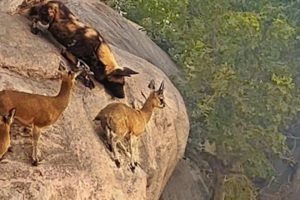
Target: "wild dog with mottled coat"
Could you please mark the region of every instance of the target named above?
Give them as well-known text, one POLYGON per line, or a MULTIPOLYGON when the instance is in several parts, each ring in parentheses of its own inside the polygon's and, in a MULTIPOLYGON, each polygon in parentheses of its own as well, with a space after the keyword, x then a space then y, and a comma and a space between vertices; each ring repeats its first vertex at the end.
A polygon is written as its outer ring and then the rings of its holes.
MULTIPOLYGON (((114 97, 123 98, 125 97, 124 91, 125 77, 129 77, 138 73, 126 67, 122 68, 118 65, 108 44, 103 38, 97 30, 89 26, 78 20, 78 19, 61 1, 46 1, 46 2, 38 4, 30 8, 29 14, 33 19, 33 23, 32 32, 36 33, 40 29, 46 29, 53 35, 55 39, 66 48, 61 52, 68 60, 77 65, 79 59, 85 62, 93 73, 96 80, 103 84, 107 91, 114 97)), ((88 81, 86 86, 93 87, 88 81)))

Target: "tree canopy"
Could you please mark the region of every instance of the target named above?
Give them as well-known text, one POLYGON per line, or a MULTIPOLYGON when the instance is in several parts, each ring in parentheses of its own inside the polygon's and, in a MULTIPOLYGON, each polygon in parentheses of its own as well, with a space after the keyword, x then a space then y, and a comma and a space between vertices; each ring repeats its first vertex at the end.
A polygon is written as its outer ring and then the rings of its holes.
POLYGON ((277 158, 284 158, 290 155, 284 132, 299 111, 299 81, 300 25, 300 1, 266 0, 247 1, 243 0, 228 0, 224 1, 208 0, 111 0, 110 3, 124 12, 126 17, 143 26, 151 38, 168 53, 178 64, 184 73, 186 82, 177 84, 185 98, 191 121, 190 148, 197 149, 203 140, 207 140, 216 146, 215 158, 221 161, 227 171, 234 171, 239 173, 223 173, 222 179, 223 187, 223 199, 257 199, 257 190, 251 181, 258 177, 268 180, 277 175, 272 166, 272 159, 277 158))

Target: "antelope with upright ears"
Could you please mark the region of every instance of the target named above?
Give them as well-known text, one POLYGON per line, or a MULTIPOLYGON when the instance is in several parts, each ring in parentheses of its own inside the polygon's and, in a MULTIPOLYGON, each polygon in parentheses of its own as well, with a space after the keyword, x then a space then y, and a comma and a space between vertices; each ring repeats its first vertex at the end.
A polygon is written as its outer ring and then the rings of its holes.
POLYGON ((59 93, 55 96, 46 96, 37 94, 33 94, 17 91, 10 90, 6 90, 0 91, 0 114, 7 113, 13 108, 17 109, 16 110, 15 119, 19 122, 26 127, 30 127, 32 131, 33 152, 32 153, 33 165, 36 166, 39 160, 37 155, 38 147, 38 143, 40 136, 40 129, 46 127, 55 123, 58 119, 62 113, 67 107, 69 103, 72 89, 74 85, 75 79, 82 71, 74 72, 69 71, 68 73, 59 74, 62 81, 59 93))
POLYGON ((6 116, 1 116, 0 114, 0 160, 2 159, 4 155, 8 150, 10 146, 10 128, 14 118, 15 114, 15 109, 12 109, 8 112, 10 113, 6 116))
POLYGON ((136 160, 137 138, 145 131, 146 125, 151 118, 154 108, 165 108, 164 93, 164 83, 162 82, 159 89, 155 92, 155 84, 153 79, 148 86, 152 91, 146 100, 141 110, 137 110, 132 108, 122 103, 112 103, 103 108, 96 117, 95 120, 100 120, 102 128, 105 131, 109 145, 111 145, 114 160, 115 160, 117 167, 120 167, 120 162, 117 153, 117 143, 120 147, 126 154, 126 155, 131 157, 131 168, 134 172, 135 167, 137 164, 136 160), (131 156, 127 151, 120 140, 127 136, 131 137, 130 138, 130 144, 131 156))

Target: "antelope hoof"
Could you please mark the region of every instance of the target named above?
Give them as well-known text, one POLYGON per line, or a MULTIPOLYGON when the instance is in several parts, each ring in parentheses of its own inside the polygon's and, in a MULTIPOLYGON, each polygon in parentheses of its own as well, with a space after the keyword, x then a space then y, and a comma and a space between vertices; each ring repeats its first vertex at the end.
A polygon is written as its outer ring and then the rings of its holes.
POLYGON ((110 152, 112 152, 112 148, 111 144, 107 144, 107 147, 110 152))
POLYGON ((115 163, 118 168, 120 168, 120 161, 117 159, 115 159, 115 163))
POLYGON ((32 166, 38 166, 39 162, 38 160, 33 160, 32 162, 32 166))
POLYGON ((13 152, 13 147, 10 146, 7 151, 9 152, 13 152))
POLYGON ((29 134, 31 133, 31 129, 27 127, 25 127, 24 129, 23 127, 23 132, 29 134))
POLYGON ((132 166, 136 166, 135 167, 139 165, 139 163, 138 162, 133 160, 133 161, 130 162, 131 167, 132 166))
POLYGON ((130 168, 133 174, 135 172, 135 168, 137 167, 132 164, 130 164, 130 168))

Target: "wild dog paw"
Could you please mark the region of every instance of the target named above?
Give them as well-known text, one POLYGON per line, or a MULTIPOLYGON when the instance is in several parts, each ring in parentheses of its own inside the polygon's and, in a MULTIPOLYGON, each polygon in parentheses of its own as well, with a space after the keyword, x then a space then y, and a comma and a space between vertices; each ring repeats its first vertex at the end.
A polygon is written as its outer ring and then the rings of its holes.
POLYGON ((95 85, 91 78, 87 75, 85 76, 79 76, 80 81, 81 80, 85 87, 89 87, 87 88, 91 89, 95 88, 95 85))
POLYGON ((31 32, 36 35, 37 35, 40 31, 41 33, 44 28, 40 26, 41 22, 36 18, 33 18, 31 28, 31 32))
POLYGON ((86 80, 84 84, 86 84, 84 85, 90 89, 96 88, 95 87, 95 85, 93 81, 89 78, 87 79, 86 77, 85 81, 86 80))
POLYGON ((31 30, 31 34, 32 32, 35 36, 36 35, 41 31, 34 25, 32 25, 31 30))

